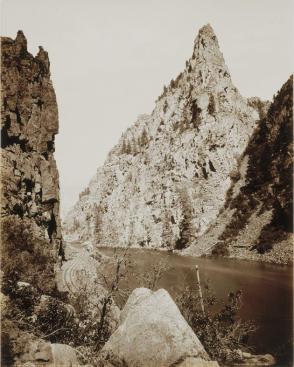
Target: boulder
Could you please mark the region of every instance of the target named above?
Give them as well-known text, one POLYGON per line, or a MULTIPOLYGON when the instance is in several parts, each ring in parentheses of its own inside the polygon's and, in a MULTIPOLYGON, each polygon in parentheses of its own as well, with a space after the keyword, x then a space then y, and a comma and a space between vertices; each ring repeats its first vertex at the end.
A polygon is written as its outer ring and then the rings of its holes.
POLYGON ((32 338, 28 337, 28 339, 23 349, 20 354, 19 362, 24 363, 30 362, 31 363, 43 363, 45 362, 52 363, 53 359, 51 347, 51 344, 41 339, 32 338))
POLYGON ((184 361, 177 365, 175 366, 180 367, 219 367, 219 366, 218 362, 214 361, 207 361, 200 358, 189 357, 184 360, 184 361))
POLYGON ((41 339, 31 338, 26 344, 24 349, 16 362, 16 366, 38 366, 63 367, 78 367, 79 365, 76 354, 76 352, 73 348, 68 345, 64 344, 52 344, 41 339))
POLYGON ((53 359, 54 366, 63 367, 61 366, 68 367, 75 367, 79 366, 78 359, 77 361, 76 351, 71 347, 67 345, 63 344, 53 343, 55 344, 51 344, 53 359))
POLYGON ((102 351, 102 357, 111 362, 114 361, 116 366, 117 361, 124 362, 124 366, 133 367, 138 366, 150 367, 169 366, 188 357, 200 357, 207 360, 209 359, 207 354, 199 340, 185 320, 174 302, 167 291, 161 289, 155 292, 145 288, 138 288, 133 291, 121 313, 119 326, 104 347, 102 351))
POLYGON ((254 355, 250 353, 242 352, 242 361, 239 363, 235 365, 238 366, 261 366, 259 367, 273 366, 277 363, 274 357, 270 354, 258 355, 254 355))

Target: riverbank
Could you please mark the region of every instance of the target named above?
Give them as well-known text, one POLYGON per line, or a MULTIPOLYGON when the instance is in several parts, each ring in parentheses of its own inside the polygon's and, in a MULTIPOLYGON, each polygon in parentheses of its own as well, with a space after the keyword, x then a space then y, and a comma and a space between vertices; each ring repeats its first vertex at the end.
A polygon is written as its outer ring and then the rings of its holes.
POLYGON ((260 254, 255 251, 251 251, 247 248, 245 252, 244 249, 230 249, 230 256, 217 256, 209 254, 200 255, 193 253, 193 250, 189 247, 184 250, 170 250, 165 248, 153 247, 143 247, 135 245, 127 247, 125 246, 113 246, 97 244, 95 245, 90 242, 86 241, 84 245, 86 247, 88 246, 103 249, 134 249, 139 250, 160 252, 177 254, 177 255, 185 257, 202 258, 214 259, 219 257, 226 259, 247 261, 277 265, 293 267, 293 244, 289 243, 288 242, 286 250, 280 243, 269 252, 264 254, 260 254))

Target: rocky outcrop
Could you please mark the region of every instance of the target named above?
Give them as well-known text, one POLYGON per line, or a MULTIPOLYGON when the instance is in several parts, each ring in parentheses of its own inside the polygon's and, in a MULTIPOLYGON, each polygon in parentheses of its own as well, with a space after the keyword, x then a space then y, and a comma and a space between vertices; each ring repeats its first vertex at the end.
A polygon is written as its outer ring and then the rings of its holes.
POLYGON ((151 115, 141 115, 138 119, 122 136, 120 140, 110 153, 104 165, 97 172, 73 209, 67 216, 65 228, 70 235, 86 239, 94 239, 95 243, 106 245, 157 247, 182 249, 188 246, 191 242, 205 233, 216 219, 225 202, 226 193, 232 184, 232 173, 237 169, 239 160, 246 148, 259 116, 256 108, 240 95, 233 83, 219 47, 218 41, 210 25, 206 25, 200 30, 195 42, 192 56, 186 63, 186 67, 182 73, 165 88, 163 93, 158 99, 151 115))
MULTIPOLYGON (((1 341, 6 340, 1 349, 2 355, 1 363, 8 366, 14 363, 37 365, 47 362, 54 365, 54 356, 50 345, 33 334, 33 325, 40 315, 32 314, 34 307, 38 302, 42 293, 56 294, 56 287, 54 270, 58 254, 62 254, 62 240, 59 210, 59 179, 54 154, 54 139, 58 131, 58 112, 55 93, 50 77, 50 65, 47 52, 40 46, 38 54, 34 57, 27 50, 27 42, 23 33, 19 31, 15 40, 1 36, 1 263, 1 285, 9 306, 3 314, 1 336, 1 341), (42 350, 41 345, 46 345, 42 350), (24 359, 20 360, 21 354, 24 359)), ((44 303, 40 302, 40 311, 44 310, 44 303)), ((56 304, 61 305, 59 301, 52 297, 56 304)), ((66 315, 65 304, 62 310, 66 315)), ((64 346, 64 351, 71 347, 64 346)), ((68 356, 68 352, 61 353, 68 356)), ((57 365, 61 365, 59 359, 57 365)))
POLYGON ((53 248, 57 249, 61 243, 61 232, 59 210, 59 185, 58 172, 54 156, 54 138, 58 131, 58 112, 55 94, 50 77, 50 65, 47 53, 41 46, 38 53, 34 58, 27 50, 27 41, 23 33, 19 31, 15 40, 5 37, 1 37, 1 83, 2 87, 1 116, 1 210, 2 216, 15 215, 30 218, 36 223, 42 235, 52 242, 53 248))
POLYGON ((188 357, 198 357, 205 360, 209 360, 207 353, 194 333, 181 314, 179 310, 167 292, 163 289, 153 292, 145 288, 138 288, 133 291, 121 313, 119 326, 104 347, 102 351, 104 358, 110 362, 114 361, 114 365, 124 362, 123 366, 134 367, 142 366, 147 367, 157 366, 166 367, 182 362, 188 357))

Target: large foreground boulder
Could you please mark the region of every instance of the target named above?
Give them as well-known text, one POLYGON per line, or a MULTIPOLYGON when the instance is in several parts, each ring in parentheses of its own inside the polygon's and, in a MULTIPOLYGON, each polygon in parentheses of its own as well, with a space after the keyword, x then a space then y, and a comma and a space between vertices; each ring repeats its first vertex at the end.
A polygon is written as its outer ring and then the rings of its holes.
POLYGON ((182 315, 167 291, 161 289, 155 292, 145 288, 138 288, 133 291, 121 313, 119 326, 104 347, 102 351, 102 356, 114 365, 122 365, 130 367, 164 367, 184 361, 186 357, 198 357, 208 361, 208 356, 202 345, 182 315))

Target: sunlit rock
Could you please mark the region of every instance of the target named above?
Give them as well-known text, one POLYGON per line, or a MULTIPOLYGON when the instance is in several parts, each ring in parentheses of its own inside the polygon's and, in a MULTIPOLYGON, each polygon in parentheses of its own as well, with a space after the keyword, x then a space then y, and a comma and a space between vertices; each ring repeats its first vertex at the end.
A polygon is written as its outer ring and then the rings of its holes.
POLYGON ((207 354, 197 337, 181 314, 178 308, 166 290, 162 289, 155 292, 145 288, 134 289, 121 314, 120 323, 117 329, 112 335, 104 347, 102 352, 103 356, 111 362, 112 359, 117 360, 124 361, 128 367, 136 366, 155 367, 159 366, 163 367, 168 366, 188 356, 200 357, 207 360, 209 359, 207 354))

